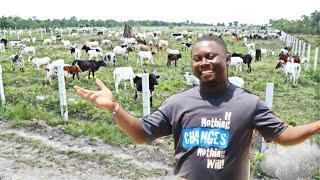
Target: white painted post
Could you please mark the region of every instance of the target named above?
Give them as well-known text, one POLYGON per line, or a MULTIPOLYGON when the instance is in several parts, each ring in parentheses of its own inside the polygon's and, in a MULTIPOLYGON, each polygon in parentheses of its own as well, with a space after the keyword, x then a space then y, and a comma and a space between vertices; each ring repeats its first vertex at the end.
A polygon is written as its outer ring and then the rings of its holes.
POLYGON ((314 69, 313 67, 314 71, 315 74, 317 70, 318 58, 318 48, 319 50, 318 46, 315 51, 314 65, 314 69))
POLYGON ((44 39, 42 29, 40 29, 40 32, 42 40, 44 39))
POLYGON ((311 46, 309 43, 308 48, 308 50, 307 55, 308 63, 307 63, 305 68, 306 68, 307 71, 309 68, 310 63, 311 59, 310 60, 311 54, 311 46))
POLYGON ((295 55, 298 55, 298 49, 299 39, 297 39, 296 44, 296 50, 295 55))
POLYGON ((32 35, 31 30, 29 30, 29 36, 31 39, 32 35))
POLYGON ((305 41, 303 44, 303 45, 302 49, 303 47, 302 52, 302 56, 300 57, 305 57, 305 53, 306 43, 305 41))
POLYGON ((62 60, 61 63, 57 66, 58 72, 58 78, 59 92, 60 102, 61 116, 64 120, 68 120, 68 112, 66 96, 65 82, 64 75, 63 65, 64 63, 62 60))
POLYGON ((302 52, 302 40, 299 40, 299 51, 298 55, 301 56, 302 52))
POLYGON ((308 47, 307 58, 310 62, 311 49, 311 45, 309 44, 308 47))
POLYGON ((18 40, 20 40, 20 33, 18 31, 17 36, 18 40))
MULTIPOLYGON (((266 90, 266 97, 265 101, 270 109, 272 109, 273 94, 274 88, 274 84, 272 83, 267 83, 266 90)), ((268 145, 264 140, 262 137, 261 152, 263 152, 267 149, 268 145)))
POLYGON ((272 83, 267 83, 266 90, 266 98, 265 100, 267 104, 270 109, 272 108, 273 94, 274 88, 274 84, 272 83))
POLYGON ((0 101, 3 106, 5 102, 4 90, 2 78, 2 68, 0 64, 0 101))
POLYGON ((142 91, 143 107, 143 116, 148 116, 150 113, 150 98, 149 81, 149 74, 145 73, 143 74, 142 75, 142 91))

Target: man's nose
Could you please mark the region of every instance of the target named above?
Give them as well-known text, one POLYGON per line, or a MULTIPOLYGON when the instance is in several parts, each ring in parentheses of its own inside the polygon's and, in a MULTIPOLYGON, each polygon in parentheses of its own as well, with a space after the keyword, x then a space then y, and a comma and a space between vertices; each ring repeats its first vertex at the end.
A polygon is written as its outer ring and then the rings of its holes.
POLYGON ((203 69, 211 68, 212 64, 210 63, 209 63, 208 59, 207 59, 204 57, 203 57, 200 64, 200 68, 203 69))

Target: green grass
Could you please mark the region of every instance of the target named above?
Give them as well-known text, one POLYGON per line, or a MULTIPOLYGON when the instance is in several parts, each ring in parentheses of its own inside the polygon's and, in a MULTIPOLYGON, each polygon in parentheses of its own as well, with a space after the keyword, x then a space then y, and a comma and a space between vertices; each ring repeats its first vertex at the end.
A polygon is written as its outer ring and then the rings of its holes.
MULTIPOLYGON (((48 121, 51 126, 65 125, 68 132, 75 136, 85 135, 91 137, 97 136, 112 144, 132 143, 130 139, 123 133, 119 129, 109 113, 103 111, 83 100, 78 96, 73 88, 74 84, 85 88, 97 90, 94 78, 87 79, 87 72, 80 74, 80 80, 76 80, 68 79, 66 86, 67 94, 67 98, 76 98, 76 102, 68 102, 69 121, 64 121, 60 119, 60 107, 57 80, 53 78, 52 85, 43 85, 44 75, 44 71, 42 67, 38 72, 27 60, 27 56, 23 55, 26 62, 25 72, 20 72, 16 68, 16 72, 12 72, 9 56, 15 52, 11 47, 5 52, 0 54, 0 60, 3 70, 4 89, 6 97, 6 102, 5 107, 0 107, 1 118, 9 119, 13 126, 23 126, 28 120, 37 119, 48 121), (48 97, 42 101, 35 99, 40 95, 48 97)), ((245 81, 245 88, 264 99, 266 83, 274 83, 275 90, 274 95, 273 110, 281 119, 290 124, 297 125, 314 121, 319 119, 320 95, 319 90, 320 74, 319 68, 316 76, 312 70, 302 72, 298 87, 293 87, 290 82, 285 82, 282 70, 274 70, 277 59, 276 55, 269 57, 263 57, 261 62, 253 62, 253 72, 249 75, 246 71, 247 67, 244 65, 244 71, 239 74, 245 81)), ((160 83, 156 88, 154 94, 152 111, 159 107, 165 99, 174 94, 189 88, 184 82, 183 72, 187 71, 191 72, 191 55, 190 50, 182 51, 182 58, 178 62, 178 67, 166 67, 167 52, 156 53, 154 57, 156 65, 145 64, 145 68, 147 72, 151 72, 155 70, 160 76, 160 83)), ((128 83, 125 91, 124 85, 121 81, 119 94, 114 94, 115 98, 122 107, 138 117, 142 117, 142 112, 141 95, 136 102, 133 99, 134 91, 128 83)), ((40 47, 36 54, 36 57, 48 56, 53 60, 61 58, 67 63, 71 64, 73 59, 68 50, 62 48, 62 43, 57 41, 58 46, 49 46, 43 47, 40 35, 33 33, 37 38, 35 46, 40 47)), ((96 74, 96 77, 101 79, 110 89, 114 90, 114 84, 112 72, 115 68, 111 65, 105 68, 101 68, 96 74)), ((123 60, 122 57, 118 57, 117 66, 132 66, 135 73, 143 73, 143 68, 136 67, 137 53, 131 53, 128 60, 123 60)), ((270 48, 277 53, 285 44, 277 40, 268 40, 266 41, 253 41, 262 48, 270 48)), ((80 48, 85 39, 102 40, 103 37, 88 34, 82 37, 74 38, 68 35, 63 36, 68 39, 78 44, 80 48)), ((228 44, 229 53, 233 50, 242 53, 246 53, 246 47, 238 43, 231 45, 231 37, 223 37, 228 44)), ((173 49, 181 49, 181 43, 168 36, 162 35, 160 39, 169 40, 169 47, 173 49)), ((235 76, 235 71, 232 67, 229 71, 229 76, 235 76)), ((312 60, 310 67, 312 69, 313 65, 314 49, 311 54, 312 60)), ((82 50, 82 58, 85 59, 88 57, 82 50)), ((16 40, 14 35, 8 37, 9 40, 16 40)), ((26 31, 21 38, 28 37, 28 32, 26 31)), ((43 38, 47 38, 51 36, 48 32, 43 38)), ((193 42, 197 39, 193 36, 193 42)), ((115 44, 120 41, 115 40, 115 44)))

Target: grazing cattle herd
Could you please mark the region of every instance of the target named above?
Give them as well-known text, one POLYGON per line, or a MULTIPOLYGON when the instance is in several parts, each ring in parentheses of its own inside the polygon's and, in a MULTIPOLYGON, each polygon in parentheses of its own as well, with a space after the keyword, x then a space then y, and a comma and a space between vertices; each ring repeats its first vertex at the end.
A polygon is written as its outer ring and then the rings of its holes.
MULTIPOLYGON (((102 68, 114 68, 113 73, 115 91, 119 93, 119 85, 121 81, 130 81, 131 87, 136 86, 134 99, 138 98, 136 93, 142 91, 142 81, 140 75, 134 73, 133 64, 125 63, 129 60, 129 52, 134 53, 130 57, 137 58, 135 69, 150 67, 156 70, 157 66, 157 61, 163 61, 159 57, 167 57, 166 62, 167 68, 179 68, 177 61, 191 60, 191 49, 197 38, 203 34, 195 31, 186 31, 169 33, 164 31, 141 32, 131 38, 122 38, 120 32, 111 32, 98 31, 95 35, 100 38, 79 40, 79 32, 72 29, 70 36, 52 35, 51 37, 40 40, 35 37, 24 38, 20 41, 3 37, 0 38, 0 53, 15 52, 9 58, 13 72, 17 64, 22 72, 25 70, 25 63, 28 63, 36 67, 37 71, 44 71, 45 76, 44 81, 49 84, 52 84, 52 79, 57 73, 57 66, 62 62, 66 80, 71 77, 81 79, 79 74, 88 71, 88 79, 95 77, 95 73, 102 68), (67 62, 63 57, 59 58, 51 53, 44 53, 42 49, 51 49, 55 48, 66 56, 72 56, 72 61, 67 62), (127 65, 125 67, 119 67, 117 60, 127 65), (23 56, 27 56, 28 62, 25 62, 23 56), (173 60, 176 67, 170 67, 173 60), (107 66, 111 64, 114 66, 107 66)), ((247 51, 237 52, 234 48, 234 52, 229 52, 231 59, 229 65, 231 69, 235 66, 235 74, 238 76, 243 76, 242 69, 243 64, 247 64, 247 73, 251 73, 255 70, 251 65, 267 58, 271 58, 275 60, 274 64, 276 69, 283 68, 285 79, 290 79, 296 87, 302 70, 308 68, 311 59, 294 55, 291 45, 278 49, 271 49, 267 47, 262 48, 255 43, 257 39, 261 41, 265 40, 281 38, 281 31, 275 30, 239 30, 225 28, 227 29, 210 29, 206 34, 228 39, 229 38, 236 43, 240 44, 247 51), (275 52, 279 52, 279 56, 275 56, 275 52)), ((195 86, 200 84, 199 79, 187 72, 177 73, 177 75, 183 74, 187 85, 195 86)), ((155 86, 162 82, 157 75, 150 73, 149 78, 149 86, 151 94, 155 90, 155 86)), ((245 86, 243 78, 237 77, 231 77, 229 81, 241 87, 245 86)), ((152 95, 150 101, 152 106, 152 95)))

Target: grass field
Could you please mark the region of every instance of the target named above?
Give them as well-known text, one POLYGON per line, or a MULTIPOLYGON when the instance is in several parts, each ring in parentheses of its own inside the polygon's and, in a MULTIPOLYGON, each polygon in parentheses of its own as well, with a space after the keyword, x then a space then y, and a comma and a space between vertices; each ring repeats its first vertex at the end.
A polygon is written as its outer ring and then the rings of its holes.
MULTIPOLYGON (((43 85, 44 75, 44 69, 37 71, 31 64, 27 62, 27 56, 23 55, 26 63, 25 72, 16 71, 12 72, 9 56, 15 52, 13 49, 8 48, 4 53, 0 53, 0 61, 3 71, 3 81, 6 100, 6 104, 0 108, 1 120, 8 120, 11 125, 15 127, 23 126, 25 122, 34 119, 39 119, 47 121, 50 125, 55 126, 63 124, 69 133, 75 136, 85 135, 85 136, 102 138, 106 143, 115 144, 132 143, 130 139, 123 134, 117 127, 110 114, 94 107, 79 97, 73 88, 74 84, 80 86, 90 89, 97 89, 94 79, 87 79, 87 72, 80 74, 80 80, 68 79, 66 84, 67 92, 67 98, 73 98, 77 101, 68 102, 69 121, 61 120, 60 116, 59 97, 58 92, 57 81, 55 78, 52 85, 43 85), (45 100, 37 100, 37 96, 45 96, 45 100)), ((313 73, 314 46, 312 46, 311 61, 310 69, 302 72, 299 82, 298 87, 293 87, 291 83, 285 81, 283 71, 275 69, 277 56, 263 57, 261 62, 253 62, 253 72, 249 74, 246 71, 247 67, 238 75, 245 79, 245 88, 264 99, 266 83, 274 83, 275 90, 274 93, 273 110, 279 117, 289 124, 296 125, 314 121, 319 119, 320 95, 319 88, 320 77, 318 68, 317 73, 313 73)), ((159 107, 164 100, 175 93, 180 92, 191 87, 185 84, 183 74, 184 71, 191 71, 191 50, 182 51, 182 58, 178 62, 178 67, 166 67, 167 53, 165 52, 156 53, 154 57, 156 65, 144 64, 147 72, 156 71, 160 76, 159 83, 154 93, 154 104, 152 111, 159 107)), ((42 40, 40 34, 33 32, 37 39, 35 46, 39 49, 36 53, 36 57, 40 57, 49 56, 51 60, 64 59, 66 63, 72 64, 73 58, 68 49, 64 49, 61 42, 57 41, 56 45, 50 46, 42 46, 42 40)), ((120 83, 120 94, 114 94, 116 99, 122 107, 138 117, 142 117, 142 109, 141 98, 137 101, 133 101, 134 91, 127 83, 127 90, 122 89, 124 84, 120 83)), ((101 79, 109 88, 114 89, 114 83, 112 75, 113 68, 110 64, 107 68, 102 68, 96 73, 96 77, 101 79)), ((118 57, 117 66, 132 66, 135 73, 143 73, 142 67, 136 67, 136 61, 137 57, 136 53, 131 53, 128 60, 123 60, 122 57, 118 57)), ((274 50, 277 54, 284 44, 278 40, 252 41, 262 48, 266 48, 274 50)), ((100 40, 105 39, 101 36, 97 36, 89 34, 74 38, 69 35, 64 35, 64 38, 76 43, 81 47, 85 39, 94 40, 100 40)), ((228 51, 235 50, 240 53, 246 53, 246 47, 239 43, 232 43, 231 37, 225 36, 224 38, 228 45, 228 51)), ((169 47, 173 49, 177 49, 181 50, 181 42, 176 41, 168 35, 162 35, 160 39, 169 40, 169 47)), ((235 76, 235 71, 232 67, 229 71, 229 76, 235 76)), ((16 35, 6 36, 10 40, 16 40, 16 35)), ((82 56, 85 60, 87 56, 82 50, 82 56)), ((20 38, 29 36, 27 32, 20 38)), ((44 37, 50 37, 50 33, 46 33, 44 37)), ((115 40, 114 44, 121 44, 115 40)), ((193 42, 197 39, 193 36, 193 42)))

